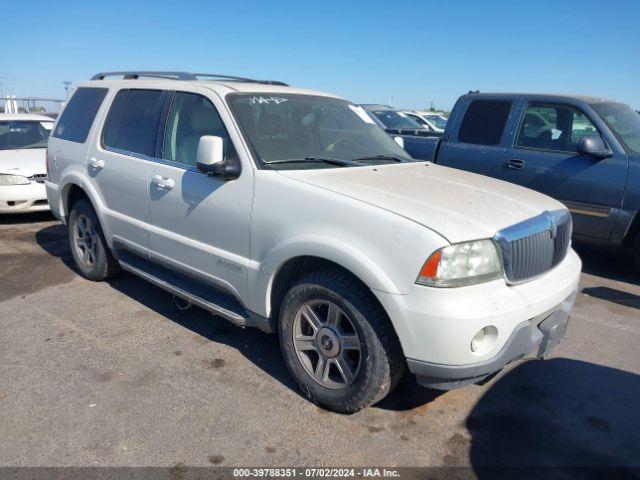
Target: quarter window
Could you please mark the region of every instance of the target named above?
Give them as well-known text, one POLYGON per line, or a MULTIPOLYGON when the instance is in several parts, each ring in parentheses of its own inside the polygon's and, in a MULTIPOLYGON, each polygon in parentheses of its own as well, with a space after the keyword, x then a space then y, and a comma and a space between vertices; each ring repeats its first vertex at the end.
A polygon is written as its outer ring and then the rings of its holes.
POLYGON ((521 147, 555 151, 577 152, 578 144, 583 137, 589 135, 599 135, 598 131, 589 119, 580 111, 567 105, 532 103, 527 106, 520 126, 515 146, 521 147))
POLYGON ((78 143, 85 143, 97 112, 108 90, 105 88, 90 88, 82 87, 77 89, 67 104, 59 119, 52 136, 58 138, 78 143))
POLYGON ((460 127, 458 138, 460 142, 487 146, 500 144, 501 139, 504 131, 511 108, 511 102, 503 100, 474 100, 469 105, 466 112, 460 127))
POLYGON ((162 158, 168 160, 184 164, 195 166, 197 162, 197 152, 199 141, 202 136, 209 135, 222 137, 224 141, 225 155, 231 144, 229 135, 217 110, 209 100, 201 95, 183 92, 177 92, 174 96, 168 116, 162 150, 162 158))
POLYGON ((158 125, 163 103, 165 92, 158 90, 131 89, 119 91, 113 102, 106 121, 103 136, 103 142, 105 146, 114 148, 128 152, 140 154, 150 157, 154 157, 158 125))

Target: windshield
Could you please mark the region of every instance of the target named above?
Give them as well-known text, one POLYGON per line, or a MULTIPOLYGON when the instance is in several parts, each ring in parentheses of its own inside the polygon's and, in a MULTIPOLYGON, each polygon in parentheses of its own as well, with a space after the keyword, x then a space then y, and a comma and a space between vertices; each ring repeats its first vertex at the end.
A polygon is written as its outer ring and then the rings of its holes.
POLYGON ((49 134, 54 122, 40 121, 28 121, 16 120, 14 121, 0 121, 0 150, 26 149, 35 148, 46 148, 49 134))
POLYGON ((371 112, 389 129, 421 129, 424 127, 407 115, 403 113, 391 110, 380 110, 371 112))
POLYGON ((597 103, 591 105, 594 109, 611 129, 627 149, 640 154, 640 115, 628 106, 624 104, 614 103, 597 103))
POLYGON ((425 118, 430 122, 436 127, 441 129, 445 128, 447 123, 447 119, 439 115, 425 115, 425 118))
POLYGON ((402 149, 370 118, 362 107, 357 107, 344 100, 321 96, 286 94, 271 95, 241 94, 230 94, 227 98, 236 118, 256 157, 265 166, 282 169, 319 168, 331 168, 407 160, 411 160, 408 154, 402 149), (399 158, 381 158, 385 155, 399 158))

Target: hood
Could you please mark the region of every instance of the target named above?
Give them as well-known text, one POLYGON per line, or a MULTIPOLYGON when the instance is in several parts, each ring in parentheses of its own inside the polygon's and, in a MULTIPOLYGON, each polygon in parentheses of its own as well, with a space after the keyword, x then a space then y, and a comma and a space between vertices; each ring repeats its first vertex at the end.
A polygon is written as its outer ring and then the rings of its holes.
POLYGON ((452 243, 492 237, 500 230, 549 210, 565 209, 561 203, 537 192, 502 181, 456 169, 435 165, 431 163, 405 163, 368 167, 353 167, 305 170, 279 170, 280 174, 384 209, 414 221, 438 233, 452 243))
POLYGON ((36 149, 4 150, 0 150, 0 173, 20 175, 29 177, 35 174, 46 174, 46 148, 38 148, 36 149))

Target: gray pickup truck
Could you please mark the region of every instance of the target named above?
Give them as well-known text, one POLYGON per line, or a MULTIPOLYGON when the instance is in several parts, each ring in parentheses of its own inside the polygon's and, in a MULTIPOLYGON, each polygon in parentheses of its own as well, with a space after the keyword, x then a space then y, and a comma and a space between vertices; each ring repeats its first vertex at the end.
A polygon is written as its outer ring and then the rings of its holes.
MULTIPOLYGON (((574 223, 574 239, 633 250, 636 261, 640 267, 640 115, 625 104, 591 97, 528 94, 469 93, 460 97, 453 109, 442 138, 422 138, 423 150, 433 152, 431 160, 437 163, 497 178, 536 190, 562 201, 572 212, 574 223)), ((415 158, 426 158, 412 153, 415 158)))

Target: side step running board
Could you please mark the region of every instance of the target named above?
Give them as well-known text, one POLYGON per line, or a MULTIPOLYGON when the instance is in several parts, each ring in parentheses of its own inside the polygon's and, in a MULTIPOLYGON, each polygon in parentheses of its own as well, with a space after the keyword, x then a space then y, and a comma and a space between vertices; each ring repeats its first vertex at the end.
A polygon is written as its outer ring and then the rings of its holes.
POLYGON ((120 259, 120 264, 123 269, 138 276, 188 302, 198 306, 214 314, 222 317, 241 327, 248 326, 247 318, 236 312, 224 308, 205 299, 190 293, 166 281, 140 269, 120 259))

